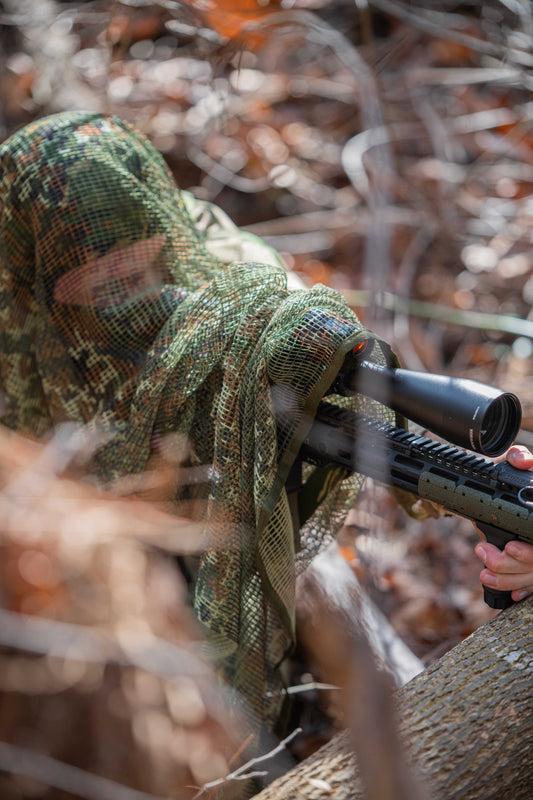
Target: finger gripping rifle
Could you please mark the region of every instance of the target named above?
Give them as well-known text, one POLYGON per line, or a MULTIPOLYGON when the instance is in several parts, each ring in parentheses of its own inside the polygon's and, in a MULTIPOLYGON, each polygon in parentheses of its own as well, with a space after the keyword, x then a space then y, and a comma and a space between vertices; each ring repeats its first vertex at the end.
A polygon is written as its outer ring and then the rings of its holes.
MULTIPOLYGON (((507 541, 518 539, 533 543, 533 476, 504 462, 496 463, 483 456, 499 456, 513 443, 521 422, 521 404, 515 396, 474 381, 380 366, 349 355, 329 392, 348 395, 358 393, 372 397, 451 443, 441 442, 339 407, 326 401, 320 403, 312 426, 300 449, 300 459, 319 466, 335 464, 370 477, 384 484, 402 489, 438 504, 448 511, 472 520, 491 543, 503 550, 507 541), (468 447, 471 453, 453 446, 468 447)), ((493 608, 505 608, 512 604, 511 593, 484 588, 485 602, 493 608)))

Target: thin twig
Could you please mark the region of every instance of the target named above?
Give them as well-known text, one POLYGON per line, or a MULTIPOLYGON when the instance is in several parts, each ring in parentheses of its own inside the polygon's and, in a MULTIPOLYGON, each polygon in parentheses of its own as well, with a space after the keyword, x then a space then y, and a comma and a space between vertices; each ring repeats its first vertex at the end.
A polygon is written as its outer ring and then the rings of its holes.
POLYGON ((303 684, 291 686, 286 689, 286 693, 289 695, 300 694, 312 691, 336 691, 340 688, 333 684, 332 684, 313 681, 303 684))
MULTIPOLYGON (((455 42, 464 46, 473 51, 501 59, 502 63, 519 65, 528 68, 533 66, 533 57, 526 51, 510 47, 506 44, 499 44, 460 32, 452 27, 449 23, 449 15, 442 12, 428 11, 421 8, 412 9, 396 0, 370 0, 371 5, 398 18, 405 20, 417 28, 439 38, 455 42)), ((522 77, 530 83, 528 74, 524 69, 522 77)))
POLYGON ((222 778, 214 780, 204 785, 194 797, 193 800, 196 800, 208 791, 221 786, 232 781, 239 781, 251 779, 257 777, 263 777, 267 775, 269 771, 253 771, 249 772, 250 768, 270 760, 280 753, 296 736, 302 732, 302 728, 297 728, 277 744, 277 746, 267 753, 261 756, 254 757, 237 769, 222 778))
POLYGON ((489 330, 533 339, 533 321, 505 314, 501 314, 460 310, 424 301, 402 297, 389 292, 379 292, 377 296, 370 297, 370 292, 363 290, 343 290, 342 294, 350 305, 356 307, 365 307, 371 302, 387 310, 434 320, 440 322, 475 329, 489 330))

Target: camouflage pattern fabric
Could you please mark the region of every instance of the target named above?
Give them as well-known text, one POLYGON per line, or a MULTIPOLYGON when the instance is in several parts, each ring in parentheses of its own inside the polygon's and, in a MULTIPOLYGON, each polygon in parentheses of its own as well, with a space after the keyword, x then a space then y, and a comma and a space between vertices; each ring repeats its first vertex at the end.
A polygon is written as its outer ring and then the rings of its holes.
MULTIPOLYGON (((141 472, 169 433, 187 437, 189 467, 208 466, 208 477, 200 484, 182 485, 177 474, 173 503, 179 512, 191 499, 201 503, 210 545, 199 564, 193 605, 220 673, 239 691, 253 724, 275 727, 284 696, 279 667, 294 641, 294 595, 296 550, 312 552, 340 523, 359 490, 359 478, 334 470, 308 471, 318 509, 302 531, 294 530, 284 483, 318 403, 333 380, 347 351, 369 335, 338 293, 322 285, 291 292, 280 259, 258 240, 240 233, 211 207, 178 190, 162 157, 145 138, 120 119, 89 113, 68 113, 42 120, 13 135, 0 149, 0 380, 5 402, 1 423, 25 434, 41 437, 64 420, 106 427, 112 438, 96 453, 94 470, 102 482, 141 472), (273 403, 280 386, 292 404, 292 427, 278 439, 273 403), (260 261, 238 259, 251 250, 259 255, 260 261), (200 224, 207 215, 217 224, 200 224)), ((363 401, 356 398, 345 401, 355 408, 363 401)))

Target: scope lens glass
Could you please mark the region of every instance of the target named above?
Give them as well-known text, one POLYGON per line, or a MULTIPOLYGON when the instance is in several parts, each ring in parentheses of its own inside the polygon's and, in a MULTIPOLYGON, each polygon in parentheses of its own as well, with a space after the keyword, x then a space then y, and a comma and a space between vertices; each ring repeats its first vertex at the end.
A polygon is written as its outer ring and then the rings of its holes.
POLYGON ((490 404, 483 418, 479 438, 481 451, 489 456, 498 456, 507 450, 514 441, 521 422, 521 410, 517 399, 512 394, 503 394, 490 404))

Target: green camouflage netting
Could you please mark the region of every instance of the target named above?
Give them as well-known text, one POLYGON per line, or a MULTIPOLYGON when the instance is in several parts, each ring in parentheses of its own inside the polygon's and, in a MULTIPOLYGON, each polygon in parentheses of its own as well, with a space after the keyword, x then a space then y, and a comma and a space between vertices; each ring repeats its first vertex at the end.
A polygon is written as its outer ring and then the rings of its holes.
MULTIPOLYGON (((190 499, 203 501, 206 529, 213 544, 200 560, 193 603, 220 671, 244 697, 251 721, 274 727, 284 695, 278 668, 293 643, 295 560, 301 534, 294 532, 284 482, 318 402, 331 383, 349 349, 369 335, 337 292, 320 285, 307 290, 288 291, 286 273, 275 254, 258 240, 241 233, 217 210, 178 190, 165 163, 150 143, 118 118, 74 112, 55 116, 24 128, 0 147, 0 251, 1 383, 6 403, 1 422, 20 432, 40 436, 65 420, 107 426, 114 436, 96 454, 95 471, 103 482, 142 471, 168 432, 187 436, 190 466, 210 465, 210 480, 188 486, 176 485, 174 500, 178 511, 190 499), (273 386, 289 387, 293 411, 292 427, 278 440, 273 404, 273 386)), ((316 484, 318 510, 304 528, 303 547, 308 554, 338 527, 360 488, 357 476, 340 481, 339 470, 323 470, 316 484)), ((358 400, 345 401, 356 409, 358 400)))

